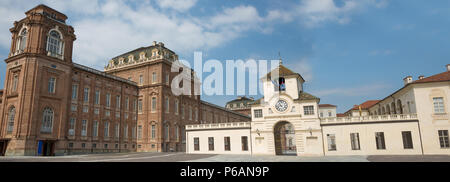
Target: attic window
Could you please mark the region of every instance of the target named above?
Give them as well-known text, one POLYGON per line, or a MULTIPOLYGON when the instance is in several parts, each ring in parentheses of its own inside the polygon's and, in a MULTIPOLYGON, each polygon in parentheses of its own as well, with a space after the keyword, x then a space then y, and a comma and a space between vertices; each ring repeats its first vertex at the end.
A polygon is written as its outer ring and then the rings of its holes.
POLYGON ((272 82, 274 85, 274 90, 277 91, 284 91, 286 90, 285 79, 284 77, 280 77, 276 80, 278 81, 272 80, 272 82))

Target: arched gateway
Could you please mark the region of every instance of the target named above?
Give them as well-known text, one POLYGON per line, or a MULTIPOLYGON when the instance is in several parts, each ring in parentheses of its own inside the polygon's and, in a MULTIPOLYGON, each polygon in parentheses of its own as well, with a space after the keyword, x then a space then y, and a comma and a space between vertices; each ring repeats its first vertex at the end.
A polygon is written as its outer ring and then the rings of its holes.
POLYGON ((277 123, 274 127, 275 150, 277 156, 278 155, 297 155, 296 147, 294 126, 290 123, 286 121, 282 121, 277 123))

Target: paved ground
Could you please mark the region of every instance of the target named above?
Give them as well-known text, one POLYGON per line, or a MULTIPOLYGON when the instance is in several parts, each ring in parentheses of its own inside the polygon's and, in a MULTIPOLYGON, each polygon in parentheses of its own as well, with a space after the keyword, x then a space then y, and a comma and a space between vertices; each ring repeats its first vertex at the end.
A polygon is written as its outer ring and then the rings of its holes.
POLYGON ((76 155, 65 156, 47 157, 25 156, 12 156, 0 157, 0 162, 370 162, 368 161, 377 162, 450 162, 450 156, 437 155, 417 156, 334 156, 312 157, 282 156, 234 155, 223 155, 201 154, 169 153, 113 153, 111 154, 98 154, 76 155))

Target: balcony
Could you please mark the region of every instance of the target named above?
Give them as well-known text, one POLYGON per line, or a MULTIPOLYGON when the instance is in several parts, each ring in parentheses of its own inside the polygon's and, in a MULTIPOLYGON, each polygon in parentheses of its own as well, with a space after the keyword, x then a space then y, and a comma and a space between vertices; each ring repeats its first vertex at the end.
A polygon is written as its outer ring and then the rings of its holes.
POLYGON ((186 125, 186 131, 191 130, 207 130, 205 129, 211 130, 215 129, 234 128, 249 128, 251 127, 251 123, 249 122, 234 122, 232 123, 216 123, 204 124, 186 125))
POLYGON ((322 125, 331 124, 336 124, 351 123, 356 124, 360 123, 377 122, 401 121, 407 121, 418 120, 417 113, 412 113, 414 114, 404 114, 384 115, 373 115, 367 116, 347 117, 342 117, 324 118, 320 118, 320 121, 322 125))

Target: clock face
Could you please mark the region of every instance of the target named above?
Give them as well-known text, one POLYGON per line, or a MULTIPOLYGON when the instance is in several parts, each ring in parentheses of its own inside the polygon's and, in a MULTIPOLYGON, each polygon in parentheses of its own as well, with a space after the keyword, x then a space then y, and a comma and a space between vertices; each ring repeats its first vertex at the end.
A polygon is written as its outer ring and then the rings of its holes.
POLYGON ((288 107, 288 103, 287 102, 283 100, 279 100, 275 105, 275 109, 276 107, 277 111, 282 112, 286 111, 288 107))

